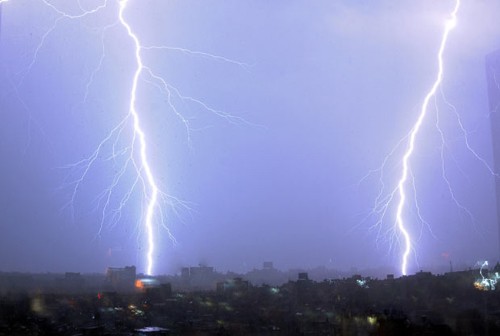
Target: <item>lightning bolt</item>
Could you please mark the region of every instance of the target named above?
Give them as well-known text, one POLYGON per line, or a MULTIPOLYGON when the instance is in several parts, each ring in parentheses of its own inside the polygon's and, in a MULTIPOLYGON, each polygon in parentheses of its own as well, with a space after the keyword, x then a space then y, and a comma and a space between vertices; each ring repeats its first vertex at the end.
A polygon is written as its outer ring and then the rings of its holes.
POLYGON ((400 233, 403 237, 404 247, 401 264, 401 273, 407 276, 408 259, 412 249, 412 241, 408 227, 403 217, 403 212, 406 202, 406 191, 405 187, 408 179, 409 171, 409 161, 414 151, 416 138, 424 120, 427 114, 430 100, 434 96, 442 81, 444 69, 443 62, 443 55, 450 31, 457 25, 457 14, 460 4, 460 0, 456 0, 454 8, 450 14, 450 18, 446 21, 445 26, 437 56, 438 66, 438 72, 435 80, 431 88, 424 98, 420 113, 415 124, 410 131, 407 149, 402 158, 402 173, 397 186, 399 197, 396 213, 396 223, 400 233))
POLYGON ((132 52, 134 59, 133 74, 128 95, 127 112, 99 143, 91 155, 81 160, 63 167, 71 172, 64 188, 71 188, 71 196, 66 207, 70 207, 74 217, 74 205, 80 189, 99 159, 113 163, 118 169, 111 182, 96 198, 96 209, 101 209, 99 228, 95 238, 99 237, 107 222, 111 229, 120 221, 123 209, 130 200, 135 190, 140 189, 143 198, 140 225, 146 236, 145 273, 151 276, 154 272, 154 256, 157 249, 157 239, 154 228, 161 224, 174 244, 177 242, 165 222, 165 215, 162 209, 161 202, 170 204, 175 209, 178 205, 190 210, 189 204, 161 191, 151 164, 148 148, 149 139, 141 117, 145 114, 138 107, 138 95, 139 81, 143 81, 157 89, 166 96, 167 105, 184 125, 189 141, 191 129, 190 120, 184 117, 174 104, 174 98, 186 103, 190 103, 232 123, 254 125, 244 119, 213 108, 198 99, 184 95, 151 67, 146 64, 141 54, 145 51, 172 51, 210 59, 235 65, 247 69, 249 65, 219 55, 177 47, 159 45, 147 46, 143 45, 126 18, 126 11, 131 1, 127 0, 104 0, 93 9, 83 9, 78 1, 79 14, 71 14, 62 10, 47 0, 41 0, 42 3, 56 13, 57 17, 47 31, 42 35, 39 43, 34 49, 33 56, 26 69, 20 75, 20 79, 14 89, 17 93, 24 82, 27 75, 35 64, 45 42, 56 29, 62 20, 78 20, 88 16, 95 15, 107 8, 112 7, 111 3, 116 4, 117 16, 114 21, 98 29, 101 34, 101 54, 97 65, 91 73, 86 83, 82 104, 87 101, 90 89, 107 56, 105 50, 105 35, 111 28, 122 27, 133 46, 132 52), (113 200, 120 185, 126 189, 114 204, 113 200), (126 175, 131 172, 135 177, 126 183, 126 175), (130 138, 126 136, 128 132, 132 133, 130 138))
MULTIPOLYGON (((379 168, 370 171, 358 182, 361 183, 373 174, 378 174, 379 191, 375 199, 371 212, 364 218, 363 222, 373 215, 377 218, 375 222, 370 228, 377 230, 377 244, 381 236, 390 236, 390 250, 393 250, 393 241, 399 241, 402 247, 400 269, 401 275, 408 275, 408 261, 411 251, 415 251, 409 223, 405 221, 404 215, 409 198, 413 199, 414 214, 422 225, 427 227, 434 238, 435 236, 427 220, 422 216, 420 206, 418 201, 414 175, 411 168, 410 162, 417 143, 417 137, 428 113, 430 102, 435 97, 442 82, 444 70, 443 56, 449 35, 457 23, 457 15, 460 5, 460 0, 454 0, 454 6, 445 23, 436 58, 438 68, 435 80, 423 99, 417 118, 409 132, 397 143, 385 157, 379 168), (398 169, 401 169, 397 182, 391 185, 386 182, 388 165, 398 162, 398 169), (384 232, 384 223, 390 212, 394 210, 395 220, 384 232), (411 190, 406 190, 410 186, 411 190)), ((442 176, 447 184, 453 201, 464 211, 472 217, 465 207, 460 204, 454 195, 450 183, 447 178, 444 163, 442 167, 442 176)), ((442 140, 441 158, 444 159, 444 136, 439 126, 439 118, 437 118, 436 125, 442 140)))
POLYGON ((435 126, 441 141, 440 148, 441 170, 441 176, 452 200, 459 210, 468 216, 472 222, 475 222, 474 216, 459 200, 455 194, 448 176, 445 160, 446 141, 444 132, 440 125, 440 113, 437 102, 439 92, 444 105, 456 120, 459 132, 463 140, 464 147, 472 156, 476 160, 481 163, 490 174, 496 178, 500 177, 490 166, 487 161, 476 152, 469 141, 469 133, 466 129, 460 115, 455 107, 445 97, 442 86, 444 71, 444 64, 443 57, 450 34, 457 24, 457 16, 460 6, 460 0, 454 0, 454 5, 445 23, 436 57, 437 65, 437 71, 435 79, 426 94, 420 106, 418 116, 411 129, 396 145, 384 159, 379 169, 372 170, 359 181, 362 182, 373 174, 378 174, 379 191, 375 199, 371 212, 365 219, 373 215, 378 219, 370 228, 378 230, 377 237, 377 243, 381 236, 390 235, 390 249, 393 249, 393 241, 399 241, 401 246, 401 254, 400 271, 402 275, 408 275, 409 256, 413 251, 417 258, 414 242, 419 239, 412 236, 415 229, 414 223, 405 219, 405 214, 408 210, 408 204, 411 199, 413 214, 416 220, 421 223, 422 229, 425 225, 432 236, 436 238, 429 223, 422 215, 417 194, 415 179, 411 166, 411 161, 416 147, 419 133, 428 115, 433 99, 435 105, 436 117, 435 126), (391 184, 386 183, 387 168, 392 162, 397 162, 397 168, 401 169, 397 183, 391 184), (394 210, 395 220, 385 233, 383 224, 390 212, 394 210))
MULTIPOLYGON (((133 118, 133 129, 134 127, 133 144, 138 137, 140 145, 140 158, 145 177, 150 190, 148 194, 145 222, 148 243, 147 258, 147 267, 146 274, 151 275, 153 271, 153 255, 155 248, 155 241, 153 235, 153 219, 158 200, 159 189, 156 183, 148 161, 146 137, 143 130, 140 125, 139 115, 136 109, 136 100, 138 80, 144 68, 140 52, 141 50, 139 40, 132 30, 130 26, 124 18, 123 13, 128 3, 128 0, 121 0, 119 4, 119 18, 120 22, 125 28, 129 36, 134 41, 136 63, 137 67, 133 78, 132 87, 130 94, 129 112, 133 118)), ((142 171, 137 172, 141 173, 142 171)))

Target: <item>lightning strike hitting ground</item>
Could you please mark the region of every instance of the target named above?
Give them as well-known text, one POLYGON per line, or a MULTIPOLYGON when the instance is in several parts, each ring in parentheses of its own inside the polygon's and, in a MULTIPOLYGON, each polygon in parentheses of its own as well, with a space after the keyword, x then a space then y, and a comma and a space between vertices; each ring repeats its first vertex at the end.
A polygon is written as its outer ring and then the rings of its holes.
POLYGON ((404 240, 404 248, 401 265, 401 274, 407 275, 408 259, 409 255, 412 249, 412 239, 408 230, 408 226, 403 217, 403 212, 406 201, 406 185, 409 173, 409 161, 414 151, 416 138, 418 133, 427 114, 430 100, 434 96, 442 81, 443 77, 443 55, 450 31, 457 25, 457 12, 461 1, 456 0, 455 6, 449 18, 445 24, 445 29, 442 38, 437 57, 438 63, 438 70, 437 77, 430 90, 425 97, 417 121, 410 132, 407 150, 402 159, 402 174, 397 187, 399 198, 396 214, 396 220, 398 228, 404 240))
MULTIPOLYGON (((457 24, 457 15, 460 5, 460 0, 455 0, 453 8, 445 22, 444 27, 436 57, 437 69, 435 80, 423 99, 418 116, 409 133, 398 142, 385 158, 378 169, 370 171, 360 182, 364 180, 373 174, 378 174, 380 187, 371 212, 368 217, 374 215, 377 219, 372 227, 377 230, 377 241, 384 235, 383 228, 387 216, 394 210, 394 224, 390 226, 388 230, 390 246, 391 250, 396 239, 402 247, 400 269, 402 275, 408 275, 408 260, 412 251, 416 253, 413 245, 417 238, 413 237, 416 228, 404 218, 409 198, 411 199, 415 217, 422 227, 426 226, 433 237, 435 237, 430 224, 422 215, 417 195, 418 194, 415 182, 416 177, 412 171, 410 162, 418 142, 418 134, 429 112, 431 100, 436 98, 437 93, 442 84, 444 72, 443 56, 450 33, 457 24), (388 165, 393 162, 399 162, 401 174, 393 188, 386 180, 389 176, 386 171, 388 165)), ((472 214, 458 200, 453 192, 450 182, 447 177, 444 161, 445 138, 439 124, 439 118, 436 105, 436 127, 441 137, 441 143, 442 177, 447 185, 452 201, 474 221, 472 214)), ((459 122, 467 148, 478 159, 488 167, 489 171, 493 173, 487 164, 471 147, 467 139, 467 133, 461 122, 460 117, 452 105, 445 100, 443 94, 443 99, 449 108, 453 110, 459 122)))
POLYGON ((105 155, 105 161, 112 161, 117 167, 117 171, 108 187, 104 189, 96 199, 97 209, 101 209, 100 221, 97 236, 99 238, 106 224, 112 229, 122 218, 122 212, 136 190, 142 194, 143 204, 140 219, 140 231, 145 231, 146 238, 145 273, 152 276, 154 269, 157 237, 155 227, 162 225, 173 243, 176 242, 166 222, 162 204, 169 204, 176 212, 176 207, 183 207, 189 210, 188 204, 160 190, 148 153, 148 144, 150 140, 141 121, 145 111, 137 106, 139 79, 159 90, 166 96, 168 108, 182 121, 189 141, 191 130, 190 123, 174 105, 173 96, 187 103, 194 104, 232 123, 252 124, 239 117, 214 109, 198 99, 183 95, 179 90, 170 84, 150 66, 146 65, 142 57, 142 51, 166 51, 179 52, 223 62, 247 68, 246 64, 224 57, 200 51, 193 51, 185 48, 165 46, 143 46, 127 19, 127 10, 130 0, 105 0, 93 9, 85 10, 78 1, 79 14, 70 14, 57 7, 47 0, 40 0, 58 16, 49 28, 42 36, 39 43, 34 50, 32 59, 25 71, 20 74, 20 79, 14 89, 17 93, 35 64, 47 39, 57 28, 59 23, 64 20, 79 20, 92 15, 96 15, 108 8, 117 5, 117 18, 110 23, 98 29, 101 34, 101 54, 97 65, 91 73, 86 83, 82 103, 85 104, 88 98, 90 89, 107 56, 105 50, 105 34, 112 29, 122 28, 132 43, 130 53, 134 60, 133 76, 130 83, 130 90, 127 96, 128 110, 119 121, 99 143, 91 155, 84 159, 64 167, 71 172, 68 184, 64 187, 72 190, 70 199, 67 205, 74 212, 75 201, 83 184, 98 161, 105 155), (119 185, 124 190, 116 203, 112 203, 119 185), (108 147, 112 147, 110 152, 106 152, 108 147))
POLYGON ((140 152, 141 168, 138 172, 143 180, 142 169, 144 169, 144 173, 150 190, 147 199, 147 206, 145 220, 145 225, 147 233, 148 244, 147 257, 147 267, 146 274, 151 275, 153 271, 153 255, 155 248, 155 241, 153 235, 153 222, 155 210, 157 206, 159 190, 152 172, 148 161, 146 140, 144 132, 140 125, 139 115, 136 109, 136 100, 138 80, 144 68, 140 53, 140 44, 138 38, 132 31, 129 25, 125 20, 123 16, 128 0, 120 1, 119 19, 121 23, 126 29, 129 36, 134 42, 135 52, 135 56, 137 64, 137 68, 134 75, 132 87, 130 95, 131 96, 129 108, 129 112, 133 118, 133 123, 134 133, 132 142, 135 143, 137 137, 139 138, 140 148, 140 152))
POLYGON ((461 203, 455 194, 448 176, 445 163, 445 150, 447 146, 444 133, 440 124, 439 110, 437 105, 438 91, 445 106, 455 118, 459 127, 458 131, 463 139, 465 149, 472 154, 473 158, 480 162, 491 175, 499 177, 485 160, 470 146, 469 135, 456 108, 446 98, 443 92, 442 85, 444 73, 444 61, 443 57, 450 33, 457 24, 457 16, 460 6, 460 0, 454 0, 454 5, 445 23, 436 58, 438 68, 434 82, 425 96, 421 105, 418 116, 409 133, 399 141, 384 159, 380 167, 369 172, 360 182, 364 180, 373 174, 378 174, 380 187, 371 212, 365 220, 372 215, 377 218, 371 229, 377 229, 377 242, 381 236, 390 236, 390 248, 393 249, 393 241, 398 240, 402 247, 400 269, 402 275, 408 275, 409 258, 412 251, 417 257, 414 245, 418 239, 414 235, 417 229, 415 222, 406 218, 409 211, 408 202, 412 201, 412 207, 414 216, 421 226, 421 230, 426 226, 432 236, 435 237, 430 224, 422 215, 415 181, 416 177, 411 168, 411 162, 415 149, 418 144, 418 135, 429 113, 431 102, 434 98, 436 119, 435 127, 441 140, 440 148, 441 168, 441 176, 448 191, 451 200, 473 223, 475 220, 473 214, 461 203), (388 165, 397 161, 402 173, 393 188, 385 179, 389 178, 386 170, 388 165), (395 222, 384 231, 384 225, 386 218, 393 209, 395 214, 395 222), (401 158, 397 157, 402 150, 401 158))

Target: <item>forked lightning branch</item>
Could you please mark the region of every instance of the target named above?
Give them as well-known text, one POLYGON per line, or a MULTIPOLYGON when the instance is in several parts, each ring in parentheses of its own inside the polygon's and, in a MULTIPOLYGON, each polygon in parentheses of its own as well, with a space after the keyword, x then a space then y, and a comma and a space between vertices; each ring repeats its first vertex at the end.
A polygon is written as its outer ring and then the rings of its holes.
MULTIPOLYGON (((162 45, 144 45, 126 18, 134 13, 128 9, 132 0, 103 0, 93 9, 84 9, 79 1, 74 2, 80 11, 76 14, 70 13, 58 7, 48 0, 39 0, 55 14, 56 18, 50 27, 42 36, 40 41, 34 49, 31 61, 19 80, 17 87, 23 85, 27 75, 36 63, 39 55, 51 34, 55 32, 64 20, 72 21, 79 20, 108 11, 116 9, 112 22, 97 29, 101 31, 101 56, 97 66, 89 75, 83 100, 86 100, 97 73, 102 70, 103 62, 106 57, 104 42, 104 34, 110 29, 120 27, 132 43, 132 48, 125 50, 134 60, 126 98, 128 107, 118 122, 98 144, 93 152, 87 157, 77 162, 65 166, 75 178, 69 181, 65 187, 72 190, 70 199, 67 206, 74 209, 76 199, 84 183, 88 180, 95 165, 104 157, 108 160, 112 160, 120 165, 108 186, 96 197, 100 208, 100 221, 97 237, 99 237, 107 224, 111 229, 121 220, 122 212, 131 200, 134 193, 142 194, 142 202, 140 218, 140 232, 144 233, 145 255, 145 273, 151 276, 154 272, 159 240, 158 234, 167 234, 174 244, 175 239, 171 232, 164 213, 164 205, 188 207, 186 203, 162 191, 157 183, 158 178, 148 150, 153 140, 144 127, 144 116, 149 112, 138 106, 138 90, 142 82, 162 92, 169 108, 184 126, 189 141, 191 131, 190 120, 184 117, 173 102, 173 97, 187 104, 193 104, 229 122, 237 124, 249 124, 246 120, 211 107, 200 100, 183 94, 156 71, 152 65, 146 64, 142 55, 143 51, 154 52, 174 52, 212 59, 213 61, 222 62, 246 68, 246 64, 219 55, 177 47, 162 45), (134 178, 130 179, 129 171, 133 171, 134 178), (160 225, 165 230, 156 230, 160 225), (120 200, 113 202, 116 197, 120 200)), ((8 0, 0 0, 1 4, 8 0)), ((17 1, 10 0, 9 4, 17 1)))
POLYGON ((473 149, 469 143, 468 134, 456 109, 444 96, 442 85, 446 69, 445 59, 446 47, 451 33, 458 23, 458 15, 461 4, 460 0, 453 0, 453 6, 443 24, 443 28, 435 59, 437 70, 432 85, 424 97, 416 120, 408 133, 385 158, 380 168, 370 172, 366 177, 374 173, 378 173, 381 187, 374 203, 370 216, 374 215, 377 219, 374 228, 381 232, 387 221, 394 224, 389 226, 390 243, 391 247, 397 243, 401 250, 400 263, 400 271, 402 275, 407 275, 412 254, 418 256, 415 233, 419 227, 426 226, 433 236, 432 225, 424 219, 421 214, 415 182, 417 178, 412 171, 412 161, 421 141, 419 133, 426 122, 431 108, 436 108, 436 127, 441 139, 441 163, 442 177, 452 200, 459 209, 464 212, 473 220, 471 212, 463 205, 459 201, 447 176, 444 160, 445 137, 439 122, 439 113, 436 101, 438 93, 442 98, 447 106, 453 111, 458 123, 465 147, 473 157, 481 163, 489 173, 498 178, 498 176, 485 160, 473 149), (387 190, 389 184, 385 180, 390 175, 386 172, 388 163, 393 161, 395 156, 401 167, 400 176, 393 185, 392 189, 387 190), (403 153, 398 159, 397 154, 401 146, 405 147, 403 153), (393 216, 389 210, 395 209, 393 216))

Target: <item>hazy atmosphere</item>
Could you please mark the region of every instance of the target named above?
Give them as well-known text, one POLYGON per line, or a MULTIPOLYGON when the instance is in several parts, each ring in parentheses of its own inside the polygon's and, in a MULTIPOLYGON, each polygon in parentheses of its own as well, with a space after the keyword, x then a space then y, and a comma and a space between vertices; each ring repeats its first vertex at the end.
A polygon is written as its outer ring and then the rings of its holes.
MULTIPOLYGON (((376 204, 377 200, 388 201, 401 175, 401 159, 424 98, 438 75, 437 55, 445 24, 456 2, 449 0, 436 1, 258 0, 219 1, 129 0, 122 14, 142 47, 140 54, 145 68, 138 79, 136 107, 145 136, 149 165, 164 198, 155 208, 153 231, 155 247, 153 255, 155 274, 175 273, 184 265, 208 264, 221 271, 245 272, 261 266, 263 261, 272 261, 277 269, 325 267, 346 270, 384 267, 399 274, 403 244, 401 234, 394 229, 397 200, 390 202, 385 213, 376 204)), ((59 272, 104 272, 107 266, 136 265, 139 272, 146 271, 147 232, 144 223, 149 191, 144 166, 140 166, 140 143, 133 143, 133 123, 127 118, 136 63, 134 42, 119 19, 119 0, 0 0, 0 229, 0 271, 59 272)), ((498 261, 499 239, 493 168, 493 157, 486 76, 485 56, 500 48, 499 0, 463 0, 445 49, 443 81, 418 134, 410 165, 409 202, 403 211, 413 240, 408 273, 423 269, 473 266, 478 260, 498 261)))

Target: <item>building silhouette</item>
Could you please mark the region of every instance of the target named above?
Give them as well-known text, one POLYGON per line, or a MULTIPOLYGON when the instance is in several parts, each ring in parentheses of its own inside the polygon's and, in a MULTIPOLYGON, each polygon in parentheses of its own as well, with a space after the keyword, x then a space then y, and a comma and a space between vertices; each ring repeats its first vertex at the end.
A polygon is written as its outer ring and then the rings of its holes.
POLYGON ((273 262, 271 261, 267 261, 263 262, 263 269, 266 270, 272 270, 274 269, 273 262))
MULTIPOLYGON (((492 141, 494 164, 494 168, 495 172, 500 172, 500 49, 491 53, 486 56, 486 70, 489 104, 492 141)), ((500 179, 495 177, 496 200, 497 220, 499 240, 499 257, 500 255, 500 179)))
POLYGON ((211 289, 215 290, 217 282, 221 276, 220 274, 215 271, 213 267, 206 266, 201 264, 196 267, 183 267, 181 270, 181 277, 182 285, 186 288, 202 290, 206 290, 211 289))
POLYGON ((108 284, 115 290, 130 290, 134 288, 136 279, 136 266, 127 266, 123 268, 108 267, 106 271, 106 280, 108 284))

